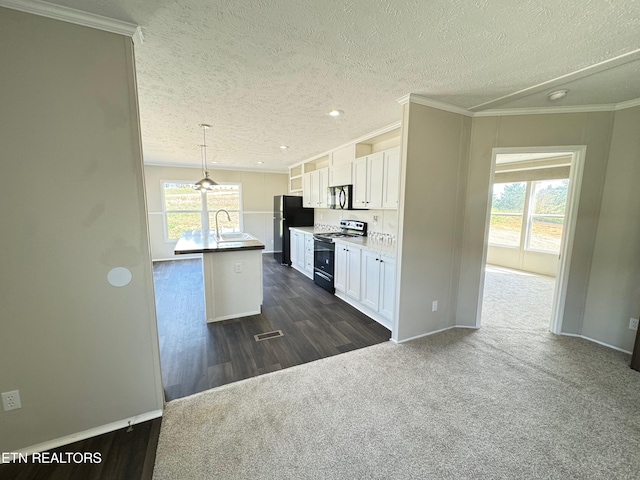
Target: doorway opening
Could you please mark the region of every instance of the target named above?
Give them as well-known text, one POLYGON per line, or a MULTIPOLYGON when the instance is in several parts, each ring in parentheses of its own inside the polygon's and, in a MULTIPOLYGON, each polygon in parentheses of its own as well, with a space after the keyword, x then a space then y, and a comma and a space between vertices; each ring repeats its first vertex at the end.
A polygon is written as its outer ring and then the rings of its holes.
POLYGON ((482 275, 476 326, 491 325, 509 328, 561 332, 568 274, 570 266, 585 147, 542 147, 493 149, 491 182, 487 208, 482 275))

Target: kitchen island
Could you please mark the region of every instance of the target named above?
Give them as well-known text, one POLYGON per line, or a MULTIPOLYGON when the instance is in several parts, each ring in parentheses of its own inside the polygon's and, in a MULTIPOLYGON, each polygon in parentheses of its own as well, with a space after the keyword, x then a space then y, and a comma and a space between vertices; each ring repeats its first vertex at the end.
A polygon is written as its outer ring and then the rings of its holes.
POLYGON ((175 255, 202 253, 206 316, 207 323, 260 314, 263 300, 262 277, 262 251, 266 247, 258 239, 247 234, 237 234, 237 241, 232 237, 219 242, 214 233, 204 234, 198 230, 183 233, 174 250, 175 255))

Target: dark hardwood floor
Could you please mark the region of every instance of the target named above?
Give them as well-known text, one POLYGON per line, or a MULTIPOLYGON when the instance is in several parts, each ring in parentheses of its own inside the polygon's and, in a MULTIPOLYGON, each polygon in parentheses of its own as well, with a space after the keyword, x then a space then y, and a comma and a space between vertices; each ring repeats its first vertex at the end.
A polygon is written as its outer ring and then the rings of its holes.
POLYGON ((135 425, 130 433, 125 428, 63 446, 49 451, 50 459, 56 453, 58 458, 66 459, 65 452, 77 453, 75 452, 99 453, 101 463, 36 463, 29 457, 28 463, 9 463, 0 465, 0 479, 7 480, 148 480, 152 478, 157 443, 160 429, 161 419, 153 420, 135 425))
MULTIPOLYGON (((376 322, 322 289, 294 269, 277 264, 270 255, 264 255, 264 302, 261 315, 209 324, 205 321, 201 259, 154 263, 154 276, 163 379, 167 401, 232 382, 383 342, 390 338, 390 332, 376 322), (256 342, 254 335, 281 329, 284 336, 256 342)), ((25 480, 151 480, 161 420, 157 419, 136 425, 131 433, 123 429, 64 446, 49 452, 99 452, 103 462, 98 464, 11 463, 0 465, 0 479, 25 480)))
POLYGON ((217 386, 387 341, 390 337, 389 330, 321 288, 296 270, 277 264, 271 255, 265 254, 263 261, 264 301, 261 314, 243 318, 207 324, 205 320, 202 268, 201 260, 182 260, 154 263, 154 276, 163 379, 167 401, 197 393, 217 386), (280 330, 284 336, 257 342, 253 335, 280 330))

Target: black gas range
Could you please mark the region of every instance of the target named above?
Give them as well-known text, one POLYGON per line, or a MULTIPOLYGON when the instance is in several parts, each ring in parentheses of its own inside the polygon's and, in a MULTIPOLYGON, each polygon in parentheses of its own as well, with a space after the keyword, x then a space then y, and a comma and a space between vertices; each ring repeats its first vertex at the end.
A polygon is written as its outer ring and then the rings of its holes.
POLYGON ((367 223, 355 220, 340 220, 340 231, 334 232, 318 233, 314 234, 314 282, 331 293, 335 293, 334 282, 335 250, 334 239, 338 238, 357 237, 366 236, 367 230, 367 223))

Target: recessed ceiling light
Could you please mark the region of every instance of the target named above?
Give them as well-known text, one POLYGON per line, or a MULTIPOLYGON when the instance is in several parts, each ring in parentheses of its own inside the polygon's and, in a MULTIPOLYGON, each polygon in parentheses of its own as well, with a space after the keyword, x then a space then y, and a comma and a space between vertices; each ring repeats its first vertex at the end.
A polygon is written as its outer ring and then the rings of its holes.
POLYGON ((328 113, 329 116, 336 117, 340 116, 344 114, 344 111, 336 109, 334 109, 329 112, 328 113))
POLYGON ((549 93, 547 96, 550 101, 555 101, 559 100, 563 98, 567 95, 568 91, 568 90, 564 89, 563 90, 559 90, 549 93))
POLYGON ((217 161, 213 161, 210 163, 214 164, 218 164, 219 162, 217 161))
POLYGON ((284 151, 285 150, 286 150, 290 147, 286 145, 281 145, 279 148, 284 151))
POLYGON ((258 161, 257 164, 264 164, 264 162, 262 161, 258 161))

